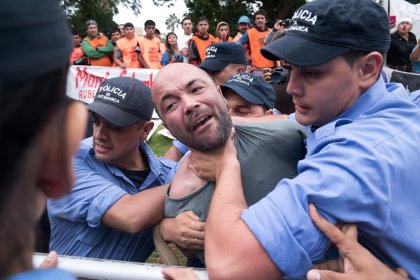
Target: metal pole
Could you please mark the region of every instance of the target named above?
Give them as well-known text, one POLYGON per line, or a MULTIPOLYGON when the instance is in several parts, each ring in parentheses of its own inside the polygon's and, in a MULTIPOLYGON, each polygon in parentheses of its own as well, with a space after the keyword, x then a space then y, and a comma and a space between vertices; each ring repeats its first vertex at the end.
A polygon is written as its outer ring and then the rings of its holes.
MULTIPOLYGON (((117 261, 100 259, 86 258, 67 256, 62 256, 60 255, 58 259, 58 268, 62 269, 71 273, 75 276, 91 279, 123 280, 148 280, 163 279, 161 272, 162 269, 168 266, 153 264, 140 263, 117 261)), ((48 254, 34 253, 33 256, 33 261, 34 267, 38 268, 40 264, 48 254)), ((206 269, 193 269, 195 274, 202 280, 208 280, 208 275, 206 269)))

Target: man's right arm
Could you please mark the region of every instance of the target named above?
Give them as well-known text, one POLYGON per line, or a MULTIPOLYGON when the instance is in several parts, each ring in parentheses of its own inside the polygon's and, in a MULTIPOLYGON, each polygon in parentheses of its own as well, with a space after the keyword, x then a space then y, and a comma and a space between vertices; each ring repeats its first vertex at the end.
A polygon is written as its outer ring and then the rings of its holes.
MULTIPOLYGON (((91 227, 97 227, 103 224, 122 231, 134 233, 142 230, 155 224, 163 218, 164 195, 166 187, 165 185, 148 189, 132 195, 128 193, 120 186, 100 174, 102 169, 93 166, 94 163, 85 160, 87 146, 82 144, 82 149, 79 150, 74 160, 74 166, 76 177, 76 183, 73 190, 66 196, 60 199, 49 200, 49 215, 70 221, 79 222, 85 222, 91 227)), ((110 171, 104 168, 105 173, 110 171)))
POLYGON ((115 46, 114 53, 114 60, 117 65, 123 69, 126 69, 127 67, 125 63, 123 62, 122 53, 118 46, 116 48, 115 46))
POLYGON ((167 185, 163 185, 142 191, 134 195, 126 194, 118 200, 107 210, 103 216, 102 221, 105 225, 125 232, 136 233, 154 225, 160 221, 163 217, 164 201, 164 196, 167 185))

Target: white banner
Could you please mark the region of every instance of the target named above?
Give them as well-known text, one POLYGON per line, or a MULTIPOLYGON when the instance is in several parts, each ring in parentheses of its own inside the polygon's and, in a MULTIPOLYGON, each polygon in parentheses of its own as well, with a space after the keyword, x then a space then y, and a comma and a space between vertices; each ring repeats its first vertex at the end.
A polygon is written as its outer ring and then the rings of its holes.
POLYGON ((135 78, 141 81, 148 86, 151 87, 155 76, 159 70, 157 69, 139 69, 133 68, 127 69, 123 69, 115 67, 85 66, 71 66, 69 70, 67 85, 67 95, 72 98, 88 103, 92 102, 96 93, 97 89, 101 83, 105 80, 113 77, 126 76, 135 78))
MULTIPOLYGON (((418 39, 420 36, 420 4, 412 4, 404 0, 384 0, 383 2, 383 6, 388 13, 392 16, 396 16, 397 24, 400 19, 408 17, 413 20, 413 27, 411 31, 415 34, 418 39), (390 10, 387 10, 389 6, 390 10), (389 5, 388 2, 389 1, 389 5)), ((392 30, 393 32, 396 28, 392 30)))

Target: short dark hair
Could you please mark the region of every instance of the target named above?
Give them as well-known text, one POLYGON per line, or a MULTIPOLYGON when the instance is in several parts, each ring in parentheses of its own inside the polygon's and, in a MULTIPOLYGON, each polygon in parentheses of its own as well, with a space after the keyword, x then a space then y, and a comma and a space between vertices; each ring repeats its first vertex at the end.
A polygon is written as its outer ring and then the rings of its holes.
POLYGON ((144 24, 144 26, 145 28, 149 26, 151 26, 155 27, 156 25, 154 21, 152 20, 146 20, 144 24))
POLYGON ((111 29, 110 34, 111 35, 113 33, 119 33, 121 36, 121 32, 119 28, 119 27, 115 27, 111 29))
POLYGON ((124 24, 124 30, 126 27, 130 27, 134 28, 134 25, 130 22, 128 22, 124 24))
POLYGON ((342 55, 342 56, 346 62, 347 62, 350 67, 354 67, 353 66, 357 59, 358 59, 363 56, 364 56, 371 52, 370 51, 354 50, 350 50, 350 51, 342 55))
POLYGON ((208 23, 209 22, 207 18, 208 17, 202 16, 198 18, 197 23, 201 22, 199 21, 204 21, 208 23))
POLYGON ((156 35, 160 35, 161 34, 159 29, 155 28, 154 34, 156 35))
POLYGON ((260 9, 261 10, 257 10, 254 15, 254 19, 257 15, 263 15, 267 20, 267 14, 264 10, 260 9))
POLYGON ((185 20, 190 20, 192 23, 192 19, 189 17, 184 17, 181 22, 181 26, 183 24, 185 20))

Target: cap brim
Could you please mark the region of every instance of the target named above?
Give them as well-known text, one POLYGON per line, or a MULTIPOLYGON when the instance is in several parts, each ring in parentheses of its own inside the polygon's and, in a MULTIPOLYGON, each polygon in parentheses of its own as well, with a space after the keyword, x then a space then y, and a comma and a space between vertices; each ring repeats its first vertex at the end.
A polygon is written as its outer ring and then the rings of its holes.
POLYGON ((261 54, 266 58, 270 60, 283 60, 292 65, 299 67, 310 67, 322 64, 351 50, 343 47, 322 44, 293 34, 286 33, 286 35, 274 41, 261 49, 261 54))
POLYGON ((255 96, 255 95, 250 93, 246 90, 238 86, 230 85, 221 85, 220 87, 223 93, 225 89, 229 89, 235 92, 240 96, 247 101, 252 104, 258 105, 262 105, 265 103, 260 99, 255 96))
POLYGON ((88 105, 88 109, 93 112, 97 114, 112 124, 118 127, 125 127, 130 125, 140 119, 140 117, 127 113, 116 107, 110 105, 106 103, 99 101, 95 101, 88 105))
POLYGON ((219 60, 215 60, 211 59, 212 60, 207 60, 205 59, 199 66, 200 68, 204 70, 219 71, 224 69, 224 68, 230 63, 219 60))

